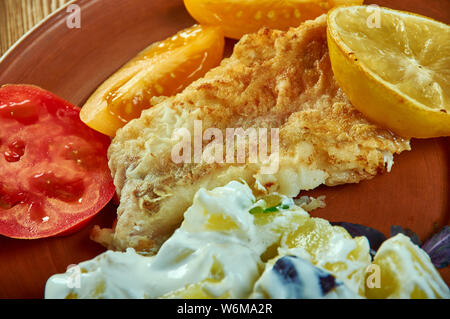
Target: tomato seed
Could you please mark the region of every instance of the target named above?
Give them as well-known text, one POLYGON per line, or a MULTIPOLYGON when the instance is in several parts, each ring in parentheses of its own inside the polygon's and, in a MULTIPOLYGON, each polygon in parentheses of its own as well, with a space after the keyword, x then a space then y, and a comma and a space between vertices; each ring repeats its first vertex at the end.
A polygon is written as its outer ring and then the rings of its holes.
POLYGON ((18 154, 12 151, 8 151, 4 152, 5 161, 10 162, 18 162, 20 160, 21 156, 18 154))
POLYGON ((15 141, 9 145, 9 151, 4 152, 4 156, 7 162, 15 162, 19 161, 22 156, 24 155, 25 151, 25 146, 24 142, 20 141, 15 141))
POLYGON ((41 204, 35 203, 31 203, 28 208, 27 211, 28 215, 29 213, 30 220, 41 223, 46 221, 44 220, 47 216, 45 212, 41 206, 41 204))

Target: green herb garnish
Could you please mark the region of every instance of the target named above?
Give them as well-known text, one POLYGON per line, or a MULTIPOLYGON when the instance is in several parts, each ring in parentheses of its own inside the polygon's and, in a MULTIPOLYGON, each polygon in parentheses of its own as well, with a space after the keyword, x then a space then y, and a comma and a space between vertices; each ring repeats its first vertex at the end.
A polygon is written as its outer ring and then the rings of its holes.
POLYGON ((289 209, 291 207, 288 205, 284 205, 281 203, 278 204, 278 205, 267 208, 265 208, 265 209, 259 206, 253 207, 255 208, 250 209, 250 214, 254 214, 269 213, 277 212, 281 210, 289 209))

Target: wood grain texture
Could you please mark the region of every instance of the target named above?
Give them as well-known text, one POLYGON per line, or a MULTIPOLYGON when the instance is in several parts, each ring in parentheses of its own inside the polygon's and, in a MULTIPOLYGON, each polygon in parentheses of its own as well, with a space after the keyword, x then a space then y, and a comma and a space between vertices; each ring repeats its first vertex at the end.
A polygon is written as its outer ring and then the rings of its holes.
POLYGON ((50 14, 72 0, 0 0, 0 57, 4 53, 24 34, 50 14))

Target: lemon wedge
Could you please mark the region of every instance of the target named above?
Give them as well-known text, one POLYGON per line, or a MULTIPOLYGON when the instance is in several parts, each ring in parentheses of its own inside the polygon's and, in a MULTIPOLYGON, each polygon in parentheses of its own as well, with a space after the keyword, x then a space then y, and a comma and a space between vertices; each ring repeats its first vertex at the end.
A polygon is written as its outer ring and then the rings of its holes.
POLYGON ((327 34, 330 58, 335 78, 354 106, 370 120, 404 137, 426 138, 444 136, 450 136, 450 26, 419 15, 376 6, 349 6, 332 9, 328 14, 327 34))

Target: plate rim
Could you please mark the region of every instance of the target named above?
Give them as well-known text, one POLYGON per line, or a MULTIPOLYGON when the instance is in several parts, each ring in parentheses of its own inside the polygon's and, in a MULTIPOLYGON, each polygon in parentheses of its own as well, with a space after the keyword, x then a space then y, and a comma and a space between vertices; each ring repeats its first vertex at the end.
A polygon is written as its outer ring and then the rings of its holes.
MULTIPOLYGON (((89 6, 89 1, 81 0, 71 0, 53 12, 43 19, 29 30, 16 41, 0 58, 0 66, 9 61, 6 61, 13 56, 15 50, 18 48, 20 49, 20 45, 36 34, 34 33, 39 33, 41 29, 55 22, 55 19, 59 21, 58 16, 64 11, 72 4, 79 4, 80 7, 85 5, 89 6)), ((444 141, 447 146, 447 163, 448 167, 449 177, 450 179, 450 137, 444 137, 443 143, 444 141)), ((450 210, 450 200, 448 206, 450 210)))
POLYGON ((41 20, 31 28, 27 31, 20 37, 4 52, 2 56, 0 56, 0 64, 2 64, 16 48, 17 47, 24 41, 45 24, 47 23, 62 11, 66 9, 69 5, 73 4, 79 0, 71 0, 65 4, 48 15, 41 20))

